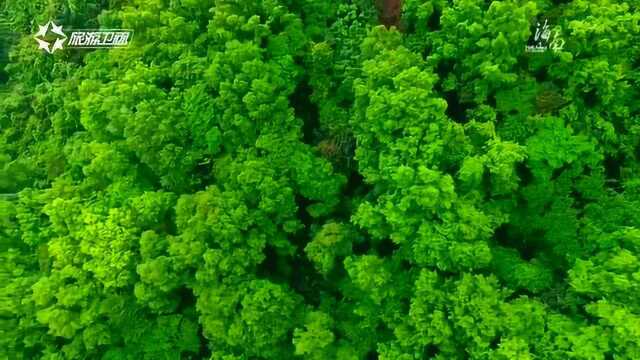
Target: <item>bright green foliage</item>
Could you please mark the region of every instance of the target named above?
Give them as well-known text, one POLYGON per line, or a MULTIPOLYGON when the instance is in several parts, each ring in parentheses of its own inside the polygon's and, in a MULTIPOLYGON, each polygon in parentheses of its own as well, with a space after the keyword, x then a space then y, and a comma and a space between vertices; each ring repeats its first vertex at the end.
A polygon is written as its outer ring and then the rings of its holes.
POLYGON ((335 354, 332 350, 335 351, 330 345, 334 342, 335 337, 331 329, 333 325, 333 321, 331 317, 321 312, 312 312, 307 315, 305 323, 305 329, 295 329, 293 343, 295 346, 295 354, 305 356, 312 359, 325 359, 330 357, 335 354))
POLYGON ((640 71, 640 3, 633 1, 336 0, 180 0, 38 1, 16 0, 0 4, 0 21, 10 23, 18 36, 0 62, 0 359, 200 360, 383 360, 640 359, 640 71), (49 19, 68 28, 134 29, 134 37, 127 49, 63 49, 49 55, 38 49, 32 35, 49 19), (538 53, 526 52, 540 22, 565 41, 561 50, 538 53), (378 22, 400 5, 398 23, 387 29, 378 22))
POLYGON ((336 258, 350 254, 352 247, 352 238, 354 235, 353 231, 343 224, 337 223, 327 223, 322 228, 304 248, 306 254, 310 261, 314 262, 314 266, 318 272, 324 275, 328 274, 336 266, 336 258))

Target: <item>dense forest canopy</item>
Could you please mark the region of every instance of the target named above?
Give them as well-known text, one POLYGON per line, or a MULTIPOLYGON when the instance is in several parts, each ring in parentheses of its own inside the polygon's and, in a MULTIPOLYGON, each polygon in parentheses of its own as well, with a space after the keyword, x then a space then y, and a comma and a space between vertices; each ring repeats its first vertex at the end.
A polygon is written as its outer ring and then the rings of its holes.
POLYGON ((40 359, 379 360, 529 359, 638 360, 640 351, 640 1, 586 0, 560 1, 544 0, 9 0, 0 4, 0 327, 0 360, 40 359), (69 29, 133 29, 132 42, 124 49, 64 49, 50 54, 39 49, 32 35, 50 19, 69 29), (529 52, 540 38, 543 23, 557 45, 529 52))

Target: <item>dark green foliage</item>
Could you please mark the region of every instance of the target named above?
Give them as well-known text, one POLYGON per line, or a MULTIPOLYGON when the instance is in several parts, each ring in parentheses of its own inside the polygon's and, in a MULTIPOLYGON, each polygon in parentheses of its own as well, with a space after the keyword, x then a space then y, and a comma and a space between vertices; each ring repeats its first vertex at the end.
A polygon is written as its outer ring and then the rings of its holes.
POLYGON ((0 360, 49 359, 370 360, 539 359, 640 360, 640 71, 639 1, 555 1, 405 0, 396 15, 397 1, 235 0, 36 1, 16 0, 0 4, 0 37, 10 22, 15 38, 0 39, 0 268, 0 360), (136 33, 127 49, 97 50, 66 49, 50 55, 38 50, 32 35, 49 18, 69 28, 128 28, 136 33), (525 52, 538 22, 546 20, 565 42, 563 49, 538 53, 525 52))

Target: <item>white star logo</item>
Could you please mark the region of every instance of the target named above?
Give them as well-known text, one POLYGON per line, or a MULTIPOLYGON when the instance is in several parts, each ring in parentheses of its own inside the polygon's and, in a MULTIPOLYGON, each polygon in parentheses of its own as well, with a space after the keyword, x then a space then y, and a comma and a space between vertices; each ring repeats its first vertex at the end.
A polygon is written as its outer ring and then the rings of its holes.
POLYGON ((51 50, 52 53, 56 51, 58 49, 62 50, 63 48, 63 44, 65 40, 64 38, 60 38, 56 40, 51 50))
POLYGON ((52 52, 50 50, 49 47, 50 44, 48 42, 41 40, 37 38, 36 37, 36 41, 37 41, 39 45, 39 49, 42 49, 50 53, 52 52))
POLYGON ((42 49, 51 54, 57 50, 62 50, 64 42, 67 38, 62 29, 62 25, 57 25, 50 20, 48 23, 42 26, 39 26, 39 31, 35 34, 34 38, 37 42, 39 46, 39 49, 42 49), (50 32, 56 35, 57 37, 52 47, 50 42, 46 38, 48 32, 51 27, 50 32))
POLYGON ((62 30, 62 25, 58 26, 55 23, 51 22, 52 32, 63 37, 66 37, 62 30))
POLYGON ((45 36, 48 29, 49 22, 43 26, 39 26, 39 30, 37 34, 36 32, 36 37, 40 36, 43 37, 45 36))

